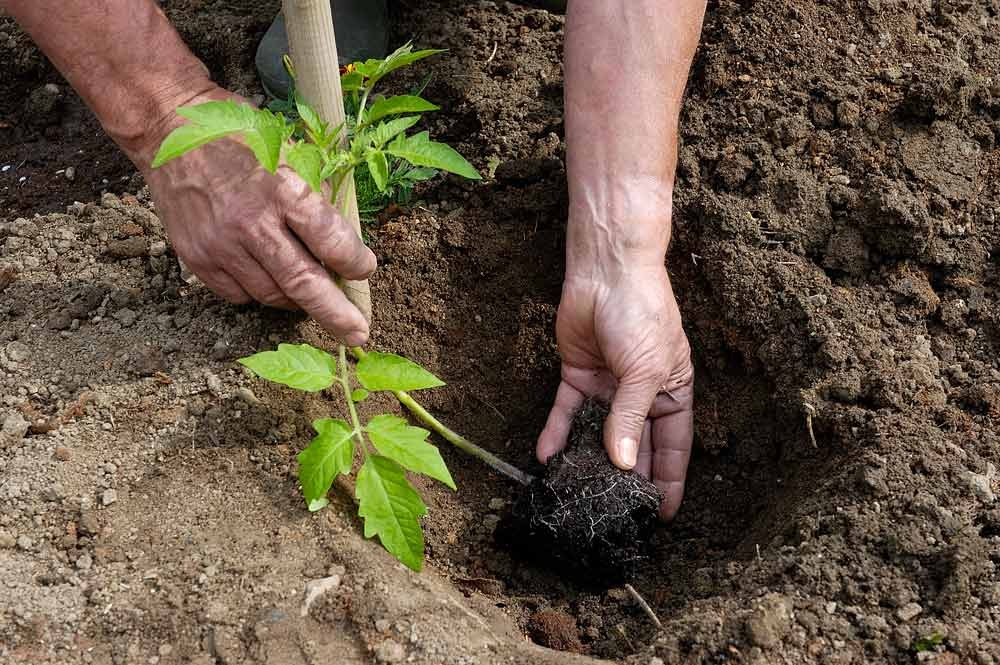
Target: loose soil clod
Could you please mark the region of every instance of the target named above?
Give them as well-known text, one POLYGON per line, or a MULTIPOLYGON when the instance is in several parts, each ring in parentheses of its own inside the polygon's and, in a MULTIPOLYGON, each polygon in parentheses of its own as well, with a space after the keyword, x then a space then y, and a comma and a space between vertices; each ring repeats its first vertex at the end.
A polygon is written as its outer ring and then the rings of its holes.
POLYGON ((638 563, 649 557, 649 545, 657 523, 657 512, 662 496, 654 484, 637 474, 619 469, 612 464, 603 447, 603 425, 608 413, 607 406, 587 400, 575 416, 568 447, 549 461, 544 476, 534 481, 516 503, 499 534, 516 548, 548 564, 557 564, 562 574, 582 579, 599 580, 600 584, 609 586, 635 575, 638 563))

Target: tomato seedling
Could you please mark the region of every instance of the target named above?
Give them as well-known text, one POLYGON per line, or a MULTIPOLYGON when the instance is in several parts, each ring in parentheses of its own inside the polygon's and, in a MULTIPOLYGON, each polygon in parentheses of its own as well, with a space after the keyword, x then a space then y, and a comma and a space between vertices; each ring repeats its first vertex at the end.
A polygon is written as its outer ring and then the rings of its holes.
MULTIPOLYGON (((532 478, 445 427, 406 392, 444 385, 438 378, 415 363, 397 355, 350 350, 358 360, 353 376, 360 385, 354 388, 346 347, 339 346, 339 359, 309 345, 280 344, 276 350, 259 353, 239 361, 260 377, 303 391, 318 392, 339 384, 351 420, 324 418, 313 422, 317 435, 299 455, 299 481, 309 510, 316 511, 327 505, 326 495, 338 474, 351 474, 358 449, 363 460, 355 483, 366 538, 377 535, 385 548, 411 569, 420 570, 425 552, 420 519, 428 510, 405 476, 406 470, 427 475, 455 490, 454 482, 437 448, 426 441, 430 431, 409 425, 396 415, 383 414, 361 423, 355 405, 373 391, 391 391, 414 415, 450 442, 524 485, 532 478)), ((380 193, 407 192, 417 182, 433 177, 440 169, 470 179, 480 179, 479 173, 451 146, 430 140, 427 132, 407 134, 425 113, 439 108, 416 94, 385 97, 373 95, 375 87, 388 73, 442 51, 413 49, 409 42, 386 58, 354 63, 340 75, 345 98, 346 121, 333 128, 294 92, 294 117, 229 101, 215 101, 176 109, 189 123, 175 129, 164 139, 152 164, 154 169, 203 145, 230 136, 239 136, 265 169, 273 174, 281 164, 288 164, 316 193, 326 193, 334 204, 345 185, 353 186, 355 170, 364 169, 380 193)))

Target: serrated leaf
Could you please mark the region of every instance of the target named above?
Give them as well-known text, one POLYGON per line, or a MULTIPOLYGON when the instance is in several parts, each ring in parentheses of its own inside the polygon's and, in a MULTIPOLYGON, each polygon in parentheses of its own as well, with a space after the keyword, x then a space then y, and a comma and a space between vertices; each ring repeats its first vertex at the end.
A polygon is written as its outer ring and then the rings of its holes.
POLYGON ((313 422, 313 426, 318 434, 312 440, 309 446, 298 455, 299 469, 299 481, 305 498, 311 510, 314 503, 325 497, 337 475, 349 473, 353 465, 354 449, 353 432, 351 426, 343 420, 335 419, 321 419, 313 422))
POLYGON ((408 137, 400 136, 386 147, 385 152, 405 160, 415 165, 429 167, 444 170, 470 179, 479 180, 481 176, 471 164, 455 150, 446 144, 430 140, 426 131, 408 137))
POLYGON ((341 77, 341 85, 343 93, 358 91, 364 83, 364 76, 361 71, 354 70, 356 71, 345 72, 341 77))
POLYGON ((286 150, 285 159, 288 164, 310 187, 315 192, 320 193, 322 189, 322 172, 324 164, 322 151, 315 145, 303 141, 294 144, 286 150))
POLYGON ((366 122, 373 123, 387 116, 409 113, 419 113, 440 110, 438 106, 418 96, 412 95, 401 95, 383 99, 375 100, 366 115, 366 122))
POLYGON ((283 126, 271 125, 263 125, 253 129, 243 132, 244 139, 257 158, 259 163, 270 173, 275 174, 280 160, 281 148, 286 138, 283 126))
POLYGON ((387 184, 389 175, 388 170, 388 164, 385 155, 380 151, 370 151, 366 157, 366 162, 370 173, 379 191, 384 192, 387 184))
POLYGON ((387 143, 395 137, 410 128, 420 120, 419 116, 407 116, 380 123, 366 135, 371 138, 372 146, 379 150, 387 143))
POLYGON ((381 454, 392 459, 410 471, 423 474, 442 482, 453 490, 457 488, 438 449, 427 441, 430 431, 410 425, 403 419, 397 416, 385 414, 374 417, 368 423, 365 430, 372 442, 381 454))
POLYGON ((280 344, 277 350, 262 352, 237 360, 262 378, 303 391, 316 392, 327 388, 334 382, 336 375, 336 361, 330 354, 306 344, 297 345, 289 344, 280 344))
POLYGON ((410 391, 437 387, 445 385, 441 380, 417 364, 401 356, 389 353, 369 352, 357 363, 355 374, 362 385, 370 391, 391 390, 410 391))
POLYGON ((308 130, 314 135, 318 137, 324 136, 326 131, 327 125, 319 116, 312 107, 308 105, 297 89, 294 93, 295 106, 299 116, 302 120, 308 130))
POLYGON ((421 571, 424 554, 424 540, 419 518, 426 514, 427 510, 419 495, 410 485, 402 468, 389 458, 379 455, 369 455, 358 474, 356 484, 356 496, 359 501, 359 514, 364 520, 364 534, 367 539, 377 534, 383 546, 406 566, 417 572, 421 571))
POLYGON ((208 102, 193 106, 177 108, 177 114, 192 122, 175 129, 164 139, 151 165, 155 168, 194 149, 212 141, 253 128, 255 121, 254 110, 246 105, 238 105, 232 100, 208 102))
POLYGON ((368 85, 373 86, 376 82, 389 73, 419 60, 444 52, 444 49, 427 49, 413 52, 412 42, 408 42, 381 61, 369 60, 364 63, 367 72, 372 64, 377 65, 372 73, 365 73, 371 80, 368 85))
POLYGON ((351 396, 351 400, 356 403, 360 402, 366 399, 369 395, 369 391, 359 388, 352 391, 351 396))

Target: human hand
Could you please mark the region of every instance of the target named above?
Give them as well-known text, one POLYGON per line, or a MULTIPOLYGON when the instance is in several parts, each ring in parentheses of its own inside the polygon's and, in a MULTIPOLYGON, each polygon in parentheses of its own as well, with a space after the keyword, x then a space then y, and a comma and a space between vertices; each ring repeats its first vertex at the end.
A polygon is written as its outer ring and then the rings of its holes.
POLYGON ((667 272, 662 263, 623 270, 611 276, 566 277, 557 319, 556 334, 562 361, 562 380, 545 427, 538 440, 536 454, 543 463, 565 446, 575 411, 589 395, 610 403, 610 414, 605 424, 604 438, 610 459, 620 468, 631 469, 652 480, 665 495, 659 512, 663 520, 673 519, 681 503, 693 434, 693 373, 689 346, 667 272))
MULTIPOLYGON (((133 159, 143 172, 176 253, 194 273, 217 294, 234 303, 255 301, 275 307, 303 310, 348 345, 359 346, 368 341, 369 327, 364 317, 337 286, 328 269, 348 280, 366 279, 376 268, 376 259, 343 216, 285 165, 273 175, 260 168, 251 151, 237 139, 217 140, 153 170, 147 166, 161 139, 182 121, 171 115, 168 123, 153 134, 152 147, 132 152, 133 159)), ((218 87, 184 102, 184 106, 219 99, 246 101, 218 87)))

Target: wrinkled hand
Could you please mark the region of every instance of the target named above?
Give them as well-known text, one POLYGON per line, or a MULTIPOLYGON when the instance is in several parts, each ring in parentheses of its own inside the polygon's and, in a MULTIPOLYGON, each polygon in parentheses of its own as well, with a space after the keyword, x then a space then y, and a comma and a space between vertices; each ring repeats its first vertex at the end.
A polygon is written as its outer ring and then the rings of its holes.
POLYGON ((588 395, 610 402, 610 414, 605 424, 604 439, 610 457, 616 465, 652 479, 665 496, 659 513, 664 520, 672 519, 681 504, 692 441, 693 372, 688 341, 682 329, 680 315, 665 267, 642 267, 607 279, 566 279, 557 318, 557 341, 562 360, 562 381, 546 425, 538 440, 536 455, 543 463, 565 446, 575 411, 588 395))
MULTIPOLYGON (((376 267, 375 255, 364 245, 346 219, 285 165, 273 176, 260 167, 248 147, 234 139, 216 141, 156 169, 142 169, 176 253, 207 286, 230 302, 243 304, 255 300, 266 305, 307 311, 318 323, 351 346, 366 343, 370 329, 361 312, 349 302, 329 274, 328 269, 345 278, 359 280, 368 277, 376 267)), ((245 101, 219 88, 186 103, 230 98, 245 101)), ((159 134, 161 138, 178 123, 174 121, 159 134)))

